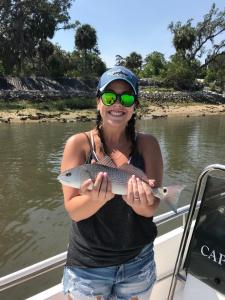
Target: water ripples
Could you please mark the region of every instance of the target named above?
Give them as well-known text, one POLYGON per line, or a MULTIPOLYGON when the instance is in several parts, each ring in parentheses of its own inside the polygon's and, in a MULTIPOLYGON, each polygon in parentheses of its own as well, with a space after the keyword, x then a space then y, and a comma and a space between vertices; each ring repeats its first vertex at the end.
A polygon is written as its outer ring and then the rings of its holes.
MULTIPOLYGON (((0 140, 5 142, 0 146, 0 162, 1 166, 0 179, 0 203, 1 207, 0 214, 0 229, 1 233, 0 256, 1 273, 5 274, 66 250, 68 239, 70 221, 64 208, 61 187, 56 178, 59 172, 63 146, 67 138, 77 132, 89 130, 94 124, 90 123, 69 124, 34 124, 14 126, 0 125, 0 140)), ((225 121, 223 116, 200 118, 174 118, 138 121, 139 130, 155 135, 159 141, 164 159, 164 184, 182 184, 186 186, 181 196, 180 206, 190 202, 197 177, 203 168, 209 164, 216 163, 225 163, 224 151, 225 141, 225 121)), ((168 209, 162 205, 159 209, 158 214, 168 209)))

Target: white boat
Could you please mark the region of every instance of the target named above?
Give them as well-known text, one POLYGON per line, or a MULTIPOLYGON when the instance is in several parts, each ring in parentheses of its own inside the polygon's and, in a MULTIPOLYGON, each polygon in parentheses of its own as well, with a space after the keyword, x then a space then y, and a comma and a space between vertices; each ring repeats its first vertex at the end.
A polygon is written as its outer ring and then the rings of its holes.
MULTIPOLYGON (((225 300, 225 165, 214 164, 205 168, 198 178, 190 205, 180 207, 177 214, 171 211, 155 217, 154 220, 158 227, 179 217, 182 221, 182 225, 155 239, 155 256, 157 268, 157 281, 153 289, 150 300, 225 300)), ((65 264, 66 258, 66 252, 60 254, 0 278, 0 291, 10 288, 23 282, 59 267, 65 264)), ((26 299, 33 300, 58 300, 69 299, 63 295, 61 282, 59 284, 41 292, 26 299)))

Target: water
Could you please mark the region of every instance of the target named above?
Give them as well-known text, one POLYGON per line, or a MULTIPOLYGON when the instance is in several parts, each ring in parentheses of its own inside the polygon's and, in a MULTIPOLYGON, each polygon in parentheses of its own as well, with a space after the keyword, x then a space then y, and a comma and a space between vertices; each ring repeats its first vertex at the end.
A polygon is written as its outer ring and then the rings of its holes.
MULTIPOLYGON (((63 199, 60 185, 56 180, 59 169, 64 144, 67 138, 77 132, 89 130, 95 123, 73 123, 63 124, 59 123, 45 124, 0 124, 0 164, 1 168, 0 177, 0 230, 1 234, 0 243, 0 276, 2 276, 59 253, 65 251, 67 247, 70 222, 63 205, 63 199)), ((224 150, 225 146, 225 116, 207 116, 209 117, 175 118, 148 120, 143 120, 137 123, 139 130, 150 133, 156 136, 160 144, 164 160, 164 185, 177 183, 185 184, 187 188, 181 193, 180 206, 190 202, 195 182, 202 169, 209 164, 218 163, 225 164, 224 150)), ((3 293, 3 299, 21 299, 38 291, 59 281, 62 270, 59 271, 30 283, 3 293)), ((167 210, 167 206, 161 203, 158 214, 167 210)))

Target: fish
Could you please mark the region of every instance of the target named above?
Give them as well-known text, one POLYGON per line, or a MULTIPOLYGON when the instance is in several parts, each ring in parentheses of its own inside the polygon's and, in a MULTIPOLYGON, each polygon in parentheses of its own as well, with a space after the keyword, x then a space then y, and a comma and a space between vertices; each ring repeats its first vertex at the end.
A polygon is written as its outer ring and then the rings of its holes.
MULTIPOLYGON (((144 182, 148 183, 148 179, 146 175, 143 171, 136 167, 131 164, 126 163, 121 166, 117 167, 113 162, 107 159, 102 159, 101 161, 91 164, 83 164, 79 166, 69 169, 61 173, 57 178, 61 184, 75 188, 80 189, 83 182, 89 179, 95 180, 96 176, 101 172, 106 172, 111 181, 112 185, 112 193, 119 195, 127 195, 127 186, 128 182, 132 175, 134 175, 144 182)), ((171 185, 173 186, 150 188, 155 197, 156 197, 168 204, 169 207, 177 214, 177 205, 179 198, 180 194, 184 187, 183 185, 171 185)), ((89 188, 92 189, 93 185, 89 188)))

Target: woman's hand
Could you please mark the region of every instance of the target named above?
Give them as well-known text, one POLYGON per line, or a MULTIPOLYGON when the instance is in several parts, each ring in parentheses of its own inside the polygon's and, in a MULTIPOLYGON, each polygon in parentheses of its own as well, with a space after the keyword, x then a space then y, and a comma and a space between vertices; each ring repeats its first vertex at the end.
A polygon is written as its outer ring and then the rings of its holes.
POLYGON ((155 203, 156 199, 151 190, 155 185, 155 180, 151 179, 149 181, 147 185, 147 183, 142 181, 134 175, 132 175, 132 176, 128 182, 128 186, 127 195, 122 197, 126 203, 132 207, 142 207, 153 206, 155 203))
POLYGON ((111 182, 109 178, 106 173, 100 172, 97 176, 94 182, 90 179, 87 180, 81 185, 80 192, 81 195, 87 195, 91 200, 101 202, 106 202, 110 200, 115 196, 112 192, 112 187, 111 182))

